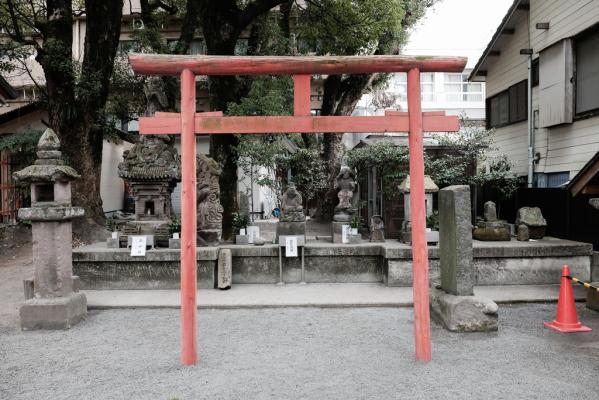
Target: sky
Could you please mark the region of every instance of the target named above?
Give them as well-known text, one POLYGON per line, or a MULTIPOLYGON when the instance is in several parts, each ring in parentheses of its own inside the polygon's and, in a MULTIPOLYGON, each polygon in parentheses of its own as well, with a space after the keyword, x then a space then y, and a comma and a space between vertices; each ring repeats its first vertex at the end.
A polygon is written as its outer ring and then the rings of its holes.
POLYGON ((441 0, 434 6, 428 10, 424 18, 416 25, 411 34, 407 45, 403 53, 411 55, 443 55, 464 56, 468 57, 467 67, 473 68, 510 6, 514 0, 441 0))

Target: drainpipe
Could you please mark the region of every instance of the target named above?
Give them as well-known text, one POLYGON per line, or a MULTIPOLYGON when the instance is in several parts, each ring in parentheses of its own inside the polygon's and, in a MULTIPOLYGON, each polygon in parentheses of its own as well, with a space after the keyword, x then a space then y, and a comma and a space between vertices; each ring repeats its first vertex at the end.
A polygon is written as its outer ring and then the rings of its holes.
POLYGON ((532 106, 532 54, 529 54, 528 59, 528 79, 527 86, 528 96, 528 113, 527 117, 528 127, 528 164, 527 187, 532 188, 533 187, 534 165, 534 125, 532 115, 533 115, 532 106))

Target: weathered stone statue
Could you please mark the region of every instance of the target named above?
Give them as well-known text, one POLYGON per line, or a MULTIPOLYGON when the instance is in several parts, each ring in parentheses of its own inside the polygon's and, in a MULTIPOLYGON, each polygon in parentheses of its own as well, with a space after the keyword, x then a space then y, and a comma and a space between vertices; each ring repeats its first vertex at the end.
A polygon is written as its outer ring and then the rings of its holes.
POLYGON ((221 240, 222 234, 222 230, 223 208, 220 202, 220 189, 219 180, 222 170, 219 164, 213 159, 204 155, 199 155, 197 158, 197 201, 198 205, 197 216, 198 242, 203 245, 215 245, 221 240))
POLYGON ((294 183, 290 183, 284 193, 281 199, 281 215, 277 224, 277 231, 276 233, 277 241, 280 235, 284 235, 301 236, 305 235, 306 225, 306 219, 303 207, 303 200, 301 194, 298 192, 294 183))
POLYGON ((71 206, 71 181, 81 178, 74 169, 66 165, 62 159, 59 139, 52 129, 47 129, 39 139, 35 164, 13 174, 18 181, 30 183, 31 191, 31 207, 18 209, 18 219, 31 221, 32 229, 32 251, 35 274, 33 281, 33 291, 26 289, 26 300, 20 308, 20 321, 22 330, 45 329, 68 329, 86 316, 87 310, 86 296, 76 290, 72 273, 72 219, 84 216, 84 208, 71 206))
POLYGON ((373 215, 371 219, 370 228, 370 242, 385 242, 384 231, 384 221, 380 215, 373 215))
POLYGON ((547 221, 545 220, 539 207, 521 207, 517 212, 516 225, 524 225, 528 227, 529 231, 529 235, 530 239, 541 239, 545 236, 547 224, 547 221))
POLYGON ((302 196, 297 190, 294 183, 290 183, 283 195, 281 201, 281 217, 278 219, 283 222, 303 222, 306 218, 304 214, 303 203, 302 196))
POLYGON ((510 241, 510 230, 508 224, 504 221, 498 220, 495 203, 491 201, 487 201, 484 205, 484 209, 483 213, 484 217, 484 221, 478 221, 476 226, 473 230, 472 235, 474 239, 482 241, 510 241))
POLYGON ((348 222, 351 220, 351 216, 355 213, 355 209, 352 203, 353 195, 355 188, 355 178, 353 173, 350 168, 346 166, 342 166, 339 174, 336 179, 336 188, 338 191, 339 204, 335 207, 333 220, 339 222, 348 222))

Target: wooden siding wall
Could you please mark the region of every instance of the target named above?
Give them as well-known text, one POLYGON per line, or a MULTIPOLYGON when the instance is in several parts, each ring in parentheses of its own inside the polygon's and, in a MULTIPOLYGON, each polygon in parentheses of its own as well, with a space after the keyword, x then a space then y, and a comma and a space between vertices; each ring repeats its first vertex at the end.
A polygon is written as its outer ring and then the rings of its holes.
MULTIPOLYGON (((520 49, 533 47, 535 59, 539 51, 562 39, 576 35, 599 22, 599 0, 530 0, 530 32, 528 31, 527 12, 518 10, 509 25, 515 27, 515 33, 511 35, 503 35, 495 48, 501 51, 501 56, 487 58, 486 92, 489 97, 528 77, 527 56, 519 54, 520 49), (549 22, 551 27, 547 30, 535 29, 537 22, 549 22), (527 40, 530 33, 530 46, 527 40)), ((535 152, 541 153, 541 160, 535 167, 535 172, 546 173, 568 171, 572 178, 599 149, 599 116, 578 120, 573 123, 545 129, 535 128, 535 152)), ((515 164, 515 169, 519 175, 527 175, 527 123, 523 122, 496 129, 495 144, 499 152, 507 153, 515 164)), ((533 89, 533 111, 538 109, 539 99, 538 86, 533 89)))

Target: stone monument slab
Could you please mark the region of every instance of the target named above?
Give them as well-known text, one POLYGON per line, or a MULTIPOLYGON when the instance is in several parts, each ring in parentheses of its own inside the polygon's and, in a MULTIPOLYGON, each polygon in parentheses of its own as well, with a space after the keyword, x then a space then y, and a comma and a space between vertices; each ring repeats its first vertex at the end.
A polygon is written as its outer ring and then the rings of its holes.
POLYGON ((219 289, 224 290, 230 289, 232 284, 232 254, 230 249, 220 249, 218 255, 217 278, 217 285, 219 289))
POLYGON ((442 289, 451 294, 463 296, 473 295, 473 288, 475 281, 473 262, 472 236, 470 189, 468 185, 457 185, 444 188, 439 191, 439 240, 440 262, 442 289))

